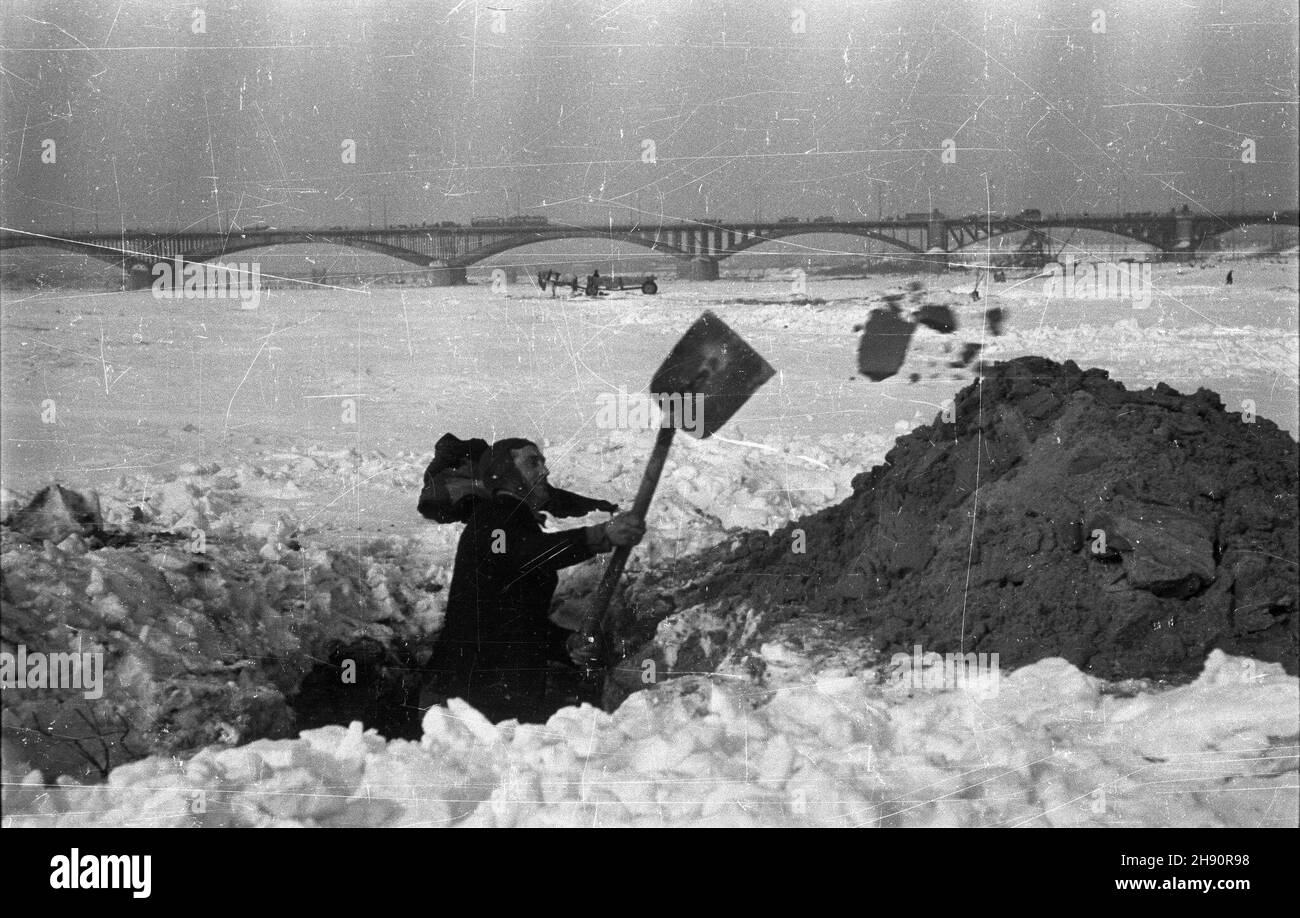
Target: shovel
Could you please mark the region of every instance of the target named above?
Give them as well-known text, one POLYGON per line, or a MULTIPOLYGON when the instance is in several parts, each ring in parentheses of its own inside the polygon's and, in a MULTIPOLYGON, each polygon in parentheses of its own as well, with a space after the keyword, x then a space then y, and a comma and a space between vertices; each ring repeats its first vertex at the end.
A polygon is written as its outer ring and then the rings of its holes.
MULTIPOLYGON (((721 428, 774 373, 772 366, 711 311, 705 311, 680 339, 651 380, 650 392, 664 410, 661 426, 630 514, 644 521, 675 434, 679 427, 699 439, 705 439, 721 428)), ((631 546, 616 547, 578 631, 570 640, 569 647, 591 659, 604 652, 607 666, 617 662, 610 647, 602 648, 597 640, 603 632, 605 615, 631 552, 631 546)), ((594 667, 588 663, 588 676, 594 667)))

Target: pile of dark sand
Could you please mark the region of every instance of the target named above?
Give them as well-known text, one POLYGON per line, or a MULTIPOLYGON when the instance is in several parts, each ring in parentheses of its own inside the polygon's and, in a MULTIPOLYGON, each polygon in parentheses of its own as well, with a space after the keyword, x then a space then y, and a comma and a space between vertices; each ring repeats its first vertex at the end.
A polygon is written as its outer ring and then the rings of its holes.
MULTIPOLYGON (((1297 443, 1271 421, 1226 411, 1218 395, 1206 389, 1184 396, 1161 383, 1152 390, 1128 391, 1104 371, 1027 357, 983 368, 983 378, 959 392, 949 413, 899 439, 883 464, 855 478, 850 499, 768 535, 756 532, 643 583, 631 596, 631 613, 655 603, 660 610, 710 602, 723 612, 742 603, 761 611, 766 621, 829 615, 868 636, 885 656, 921 645, 925 652, 997 652, 1005 669, 1059 656, 1097 677, 1188 681, 1199 673, 1210 649, 1281 663, 1289 673, 1297 673, 1297 443)), ((716 634, 683 643, 675 669, 707 668, 728 652, 716 634)), ((659 613, 625 626, 634 662, 661 656, 652 639, 659 613)), ((761 628, 744 639, 755 644, 763 639, 761 628)))

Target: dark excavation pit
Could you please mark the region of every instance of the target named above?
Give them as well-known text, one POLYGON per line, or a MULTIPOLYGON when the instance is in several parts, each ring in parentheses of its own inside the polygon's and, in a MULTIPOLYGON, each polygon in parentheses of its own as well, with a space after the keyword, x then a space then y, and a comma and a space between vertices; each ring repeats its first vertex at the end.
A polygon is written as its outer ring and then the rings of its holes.
MULTIPOLYGON (((391 647, 369 637, 335 644, 325 661, 314 666, 303 679, 298 692, 286 699, 294 714, 294 730, 304 730, 334 724, 344 726, 356 720, 390 739, 420 739, 423 714, 431 706, 448 700, 428 666, 430 645, 417 648, 397 640, 391 647)), ((541 705, 527 714, 528 721, 543 722, 560 708, 584 703, 599 704, 600 684, 584 679, 582 672, 564 659, 562 639, 548 661, 546 693, 541 705)))
POLYGON ((345 725, 357 720, 388 738, 418 739, 421 734, 418 700, 424 672, 413 656, 400 647, 388 647, 371 637, 336 643, 325 661, 314 666, 303 679, 297 693, 286 698, 294 713, 295 729, 302 730, 333 724, 345 725))

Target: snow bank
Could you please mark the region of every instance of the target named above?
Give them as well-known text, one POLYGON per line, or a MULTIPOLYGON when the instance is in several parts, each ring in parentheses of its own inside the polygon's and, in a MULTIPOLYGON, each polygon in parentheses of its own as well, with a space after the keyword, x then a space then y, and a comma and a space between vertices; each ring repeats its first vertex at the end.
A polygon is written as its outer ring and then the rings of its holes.
POLYGON ((1300 819, 1294 790, 1300 691, 1280 667, 1214 652, 1194 684, 1126 698, 1059 659, 1044 660, 1004 676, 997 694, 918 690, 906 696, 866 676, 825 679, 758 697, 723 681, 679 680, 633 696, 611 715, 589 707, 562 709, 545 725, 492 724, 458 699, 426 713, 422 741, 386 741, 357 724, 306 731, 301 738, 203 750, 187 761, 158 756, 115 769, 105 784, 45 786, 6 755, 3 805, 6 826, 67 826, 677 826, 827 825, 832 826, 1295 826, 1300 819))
MULTIPOLYGON (((340 646, 369 638, 403 657, 428 652, 441 629, 460 526, 423 523, 414 510, 426 457, 369 450, 288 447, 224 465, 185 463, 174 476, 126 476, 98 492, 59 490, 100 507, 96 535, 35 533, 6 524, 0 556, 6 583, 4 648, 105 653, 106 695, 93 703, 69 693, 5 691, 3 730, 50 777, 63 773, 82 778, 152 753, 185 753, 210 743, 292 735, 295 713, 290 709, 306 675, 340 646), (409 498, 410 535, 341 540, 330 504, 351 501, 360 481, 409 498), (33 732, 32 717, 45 726, 33 732)), ((848 495, 865 447, 849 438, 795 439, 778 447, 735 439, 699 441, 684 437, 666 469, 650 522, 658 537, 638 553, 635 573, 715 544, 743 528, 771 529, 848 495)), ((650 451, 653 431, 618 430, 578 451, 556 443, 548 448, 568 487, 630 503, 650 451)), ((575 624, 604 567, 594 563, 567 570, 555 618, 575 624)), ((16 521, 31 496, 3 492, 5 515, 16 521)), ((865 446, 882 454, 890 442, 881 436, 865 446)))
POLYGON ((225 470, 213 463, 161 482, 127 478, 102 494, 88 492, 108 529, 69 534, 58 542, 6 524, 0 555, 5 588, 3 649, 103 654, 103 697, 86 698, 79 689, 7 688, 4 694, 3 735, 21 757, 47 774, 86 777, 151 753, 187 753, 216 741, 232 744, 258 737, 294 735, 291 701, 306 675, 336 648, 367 638, 385 646, 430 645, 442 625, 450 567, 429 563, 414 539, 373 539, 356 552, 307 540, 291 510, 266 506, 266 493, 293 484, 246 463, 225 470))
MULTIPOLYGON (((783 439, 779 445, 745 438, 742 432, 726 431, 703 441, 680 435, 675 439, 646 522, 654 537, 645 539, 632 556, 628 571, 632 578, 733 539, 745 531, 761 530, 770 533, 795 520, 846 499, 852 492, 852 480, 857 471, 881 460, 894 441, 891 435, 855 437, 851 434, 783 439)), ((614 430, 602 440, 576 449, 558 441, 543 445, 558 482, 568 489, 620 502, 621 508, 629 510, 653 445, 653 431, 614 430)), ((553 618, 576 628, 584 604, 603 572, 603 564, 577 566, 563 570, 553 618)), ((587 522, 596 523, 608 517, 595 513, 587 522)), ((560 528, 585 522, 565 520, 560 528)), ((432 527, 457 532, 460 527, 432 527)))

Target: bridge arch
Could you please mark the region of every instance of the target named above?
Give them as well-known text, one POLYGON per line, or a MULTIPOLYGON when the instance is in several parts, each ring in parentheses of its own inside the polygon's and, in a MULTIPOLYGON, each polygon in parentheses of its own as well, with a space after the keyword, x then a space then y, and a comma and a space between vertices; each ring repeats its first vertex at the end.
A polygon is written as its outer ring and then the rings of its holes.
POLYGON ((1197 234, 1194 241, 1198 244, 1209 238, 1216 237, 1235 230, 1244 229, 1249 226, 1269 226, 1295 230, 1297 226, 1275 219, 1271 219, 1263 215, 1251 215, 1245 219, 1232 221, 1217 221, 1197 228, 1202 230, 1197 234))
POLYGON ((88 242, 45 237, 12 237, 6 240, 5 249, 41 247, 83 254, 116 266, 142 265, 149 267, 160 261, 168 261, 177 256, 186 262, 203 263, 252 249, 305 244, 327 244, 382 253, 424 267, 430 266, 434 259, 423 253, 384 243, 361 239, 336 238, 327 233, 294 232, 288 233, 234 235, 227 238, 222 248, 214 250, 178 250, 175 254, 144 250, 123 250, 88 242))
POLYGON ((678 247, 662 241, 648 237, 649 233, 612 233, 590 230, 557 228, 532 230, 505 238, 473 250, 455 261, 456 266, 468 267, 495 255, 528 245, 558 240, 573 239, 590 239, 626 243, 660 253, 685 259, 691 257, 678 247))
POLYGON ((1142 245, 1148 246, 1160 251, 1167 251, 1161 240, 1150 238, 1145 238, 1137 233, 1125 232, 1110 226, 1102 227, 1089 224, 1083 225, 1063 221, 1058 223, 1052 222, 1037 223, 1032 227, 1020 225, 1010 226, 1003 224, 995 224, 989 232, 948 251, 953 253, 965 251, 982 244, 988 240, 1014 234, 1041 231, 1045 232, 1055 229, 1065 229, 1095 233, 1129 239, 1142 245))
POLYGON ((231 237, 222 249, 216 251, 181 253, 185 261, 204 262, 252 249, 291 245, 336 245, 341 247, 378 252, 423 267, 429 267, 435 260, 426 254, 401 247, 365 239, 336 238, 327 233, 278 233, 255 236, 231 237))
POLYGON ((93 254, 84 249, 38 240, 18 245, 6 245, 3 252, 11 255, 6 261, 6 277, 11 276, 20 283, 32 282, 39 286, 56 288, 67 285, 92 285, 87 289, 117 289, 121 286, 124 270, 130 269, 130 262, 112 258, 101 253, 93 254))
POLYGON ((72 240, 64 240, 50 237, 36 236, 26 237, 21 236, 8 238, 3 248, 7 250, 26 248, 42 248, 75 253, 87 256, 114 266, 119 266, 137 261, 144 263, 152 258, 146 253, 124 253, 118 249, 72 240))
POLYGON ((925 250, 883 232, 863 228, 841 227, 822 229, 813 228, 806 224, 800 225, 792 225, 788 232, 769 232, 763 235, 755 234, 749 236, 725 251, 717 253, 716 257, 720 259, 726 258, 765 243, 782 240, 796 235, 847 235, 874 239, 914 254, 923 254, 925 250))

